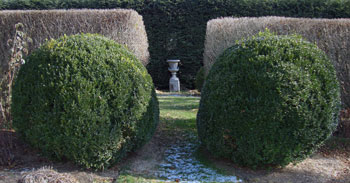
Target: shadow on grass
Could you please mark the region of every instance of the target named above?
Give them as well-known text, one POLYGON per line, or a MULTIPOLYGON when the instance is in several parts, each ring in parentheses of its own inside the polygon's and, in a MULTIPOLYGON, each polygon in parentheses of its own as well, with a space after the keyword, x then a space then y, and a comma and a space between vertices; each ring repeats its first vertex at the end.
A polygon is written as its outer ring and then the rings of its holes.
POLYGON ((164 122, 166 123, 165 127, 169 130, 176 130, 174 129, 189 131, 197 133, 196 124, 196 120, 195 118, 187 119, 174 118, 164 117, 160 117, 160 121, 164 122))
POLYGON ((161 109, 160 114, 160 122, 165 124, 166 128, 170 130, 182 130, 194 132, 196 135, 196 115, 198 111, 198 107, 200 98, 196 97, 197 98, 187 97, 159 97, 160 109, 161 109))
MULTIPOLYGON (((118 177, 118 183, 164 183, 167 181, 156 178, 148 177, 147 177, 143 175, 135 175, 124 173, 118 177)), ((167 182, 169 182, 168 180, 167 182)))
POLYGON ((160 108, 163 110, 194 110, 198 109, 199 102, 200 98, 196 97, 197 98, 185 97, 158 97, 158 99, 160 103, 160 108))

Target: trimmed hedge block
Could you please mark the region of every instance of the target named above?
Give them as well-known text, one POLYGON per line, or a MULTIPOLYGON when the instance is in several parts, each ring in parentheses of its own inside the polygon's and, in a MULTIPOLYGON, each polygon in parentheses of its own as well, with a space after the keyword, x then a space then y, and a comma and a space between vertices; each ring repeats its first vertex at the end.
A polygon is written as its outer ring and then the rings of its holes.
MULTIPOLYGON (((19 22, 20 22, 24 25, 26 34, 33 40, 33 43, 29 45, 29 53, 36 49, 48 39, 56 39, 64 35, 72 35, 80 33, 97 33, 105 36, 125 46, 145 65, 149 63, 148 41, 142 17, 134 10, 115 9, 113 10, 60 10, 28 11, 0 11, 0 56, 0 65, 3 69, 8 64, 10 55, 10 48, 7 42, 10 38, 12 39, 15 33, 14 25, 19 22)), ((1 72, 0 79, 2 76, 1 72)))

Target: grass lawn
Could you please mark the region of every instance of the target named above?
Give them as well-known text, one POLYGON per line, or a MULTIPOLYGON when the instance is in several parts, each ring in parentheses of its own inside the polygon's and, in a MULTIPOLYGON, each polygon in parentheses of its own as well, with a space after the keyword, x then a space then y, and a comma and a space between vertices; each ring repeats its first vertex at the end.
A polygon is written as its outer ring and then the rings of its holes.
POLYGON ((192 133, 196 133, 196 116, 198 111, 199 101, 200 99, 197 97, 159 97, 160 109, 160 123, 163 123, 166 127, 168 129, 178 130, 192 132, 192 133))

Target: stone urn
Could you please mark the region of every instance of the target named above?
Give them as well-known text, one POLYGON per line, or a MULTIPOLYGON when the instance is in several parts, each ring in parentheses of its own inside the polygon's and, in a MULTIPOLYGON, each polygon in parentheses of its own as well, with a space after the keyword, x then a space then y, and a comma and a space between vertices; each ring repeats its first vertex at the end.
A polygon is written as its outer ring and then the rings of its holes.
POLYGON ((173 60, 167 60, 168 63, 170 67, 167 69, 171 72, 172 76, 170 79, 169 84, 169 88, 170 92, 180 92, 180 83, 179 79, 176 75, 176 71, 177 72, 179 71, 178 62, 179 64, 180 60, 175 59, 173 60))

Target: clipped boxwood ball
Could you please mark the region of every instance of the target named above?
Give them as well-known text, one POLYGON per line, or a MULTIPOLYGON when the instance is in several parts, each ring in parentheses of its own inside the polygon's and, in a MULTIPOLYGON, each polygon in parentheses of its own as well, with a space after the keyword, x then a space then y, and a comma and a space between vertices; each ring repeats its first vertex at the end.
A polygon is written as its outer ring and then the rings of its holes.
POLYGON ((128 152, 140 146, 150 139, 158 123, 159 115, 158 103, 151 77, 140 61, 125 48, 111 40, 98 35, 87 34, 64 36, 56 40, 50 40, 30 55, 20 70, 14 84, 12 104, 13 124, 16 130, 28 143, 41 150, 45 154, 58 159, 70 160, 87 168, 100 169, 106 168, 121 159, 128 152))
POLYGON ((216 61, 207 77, 202 92, 197 121, 199 137, 203 145, 214 155, 231 159, 236 164, 253 168, 279 167, 303 159, 309 155, 328 138, 336 127, 340 104, 340 91, 334 67, 324 53, 313 44, 305 41, 299 36, 278 36, 266 32, 236 44, 225 51, 216 61))

